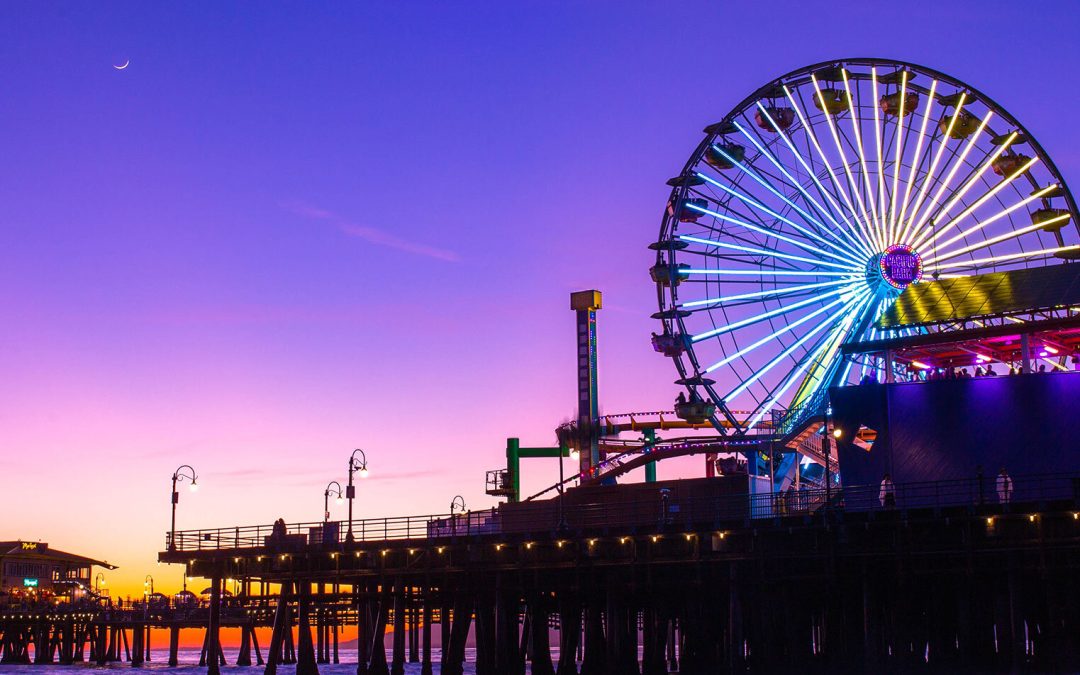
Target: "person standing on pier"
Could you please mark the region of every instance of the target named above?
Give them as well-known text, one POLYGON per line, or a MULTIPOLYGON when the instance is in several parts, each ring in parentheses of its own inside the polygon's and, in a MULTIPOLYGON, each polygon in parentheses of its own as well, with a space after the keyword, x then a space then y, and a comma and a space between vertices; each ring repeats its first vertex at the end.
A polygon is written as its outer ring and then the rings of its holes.
POLYGON ((1000 470, 996 480, 996 488, 999 502, 1004 505, 1008 505, 1011 501, 1013 490, 1013 481, 1003 466, 1000 470))
POLYGON ((879 500, 882 506, 886 508, 894 508, 896 504, 895 495, 895 488, 893 482, 889 473, 885 473, 880 484, 879 496, 879 500))

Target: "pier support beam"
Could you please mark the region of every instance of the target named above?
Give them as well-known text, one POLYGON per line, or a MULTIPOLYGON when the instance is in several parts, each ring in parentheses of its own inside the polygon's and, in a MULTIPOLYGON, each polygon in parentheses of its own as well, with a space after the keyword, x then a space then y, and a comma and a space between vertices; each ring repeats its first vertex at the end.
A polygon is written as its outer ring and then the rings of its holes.
POLYGON ((421 666, 421 675, 433 675, 432 658, 432 623, 433 613, 431 591, 430 584, 425 589, 422 600, 423 604, 422 631, 421 666))
POLYGON ((556 675, 577 675, 577 670, 575 658, 578 651, 581 637, 582 618, 582 609, 577 600, 568 594, 564 594, 559 596, 559 632, 560 654, 556 675))
POLYGON ((264 675, 276 675, 278 665, 283 662, 283 649, 285 633, 290 630, 288 610, 288 604, 291 587, 291 582, 284 582, 282 586, 275 613, 266 665, 264 671, 264 675))
POLYGON ((440 671, 441 675, 462 675, 466 644, 472 620, 475 605, 471 595, 463 593, 454 598, 453 620, 448 642, 443 648, 443 658, 440 671))
POLYGON ((298 601, 298 642, 296 675, 318 675, 318 669, 311 631, 310 613, 311 597, 311 585, 309 580, 301 580, 299 584, 298 601))
POLYGON ((399 577, 395 581, 394 585, 393 608, 393 651, 390 675, 404 675, 404 668, 407 631, 406 618, 406 591, 403 580, 399 577))
POLYGON ((551 657, 548 622, 549 609, 546 603, 547 599, 539 594, 534 594, 528 606, 530 625, 530 675, 556 675, 551 657))
POLYGON ((220 654, 221 650, 219 630, 220 622, 221 592, 222 576, 216 570, 211 579, 211 591, 209 615, 207 628, 206 655, 208 668, 207 675, 220 675, 220 654))

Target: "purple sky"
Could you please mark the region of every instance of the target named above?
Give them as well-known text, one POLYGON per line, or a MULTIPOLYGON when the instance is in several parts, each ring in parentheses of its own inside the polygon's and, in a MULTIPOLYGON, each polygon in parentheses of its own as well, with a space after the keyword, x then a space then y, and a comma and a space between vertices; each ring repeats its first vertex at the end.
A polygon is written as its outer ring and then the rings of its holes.
MULTIPOLYGON (((507 435, 535 445, 552 443, 552 428, 573 413, 573 323, 567 292, 596 286, 606 293, 600 328, 601 398, 608 413, 668 407, 675 393, 673 368, 648 345, 656 294, 647 273, 670 177, 677 173, 709 124, 760 85, 798 66, 844 56, 890 56, 945 71, 985 91, 1030 128, 1074 187, 1080 183, 1077 127, 1080 9, 1075 2, 875 2, 856 8, 841 2, 545 2, 421 2, 315 3, 8 3, 0 11, 0 314, 0 449, 2 538, 37 539, 120 563, 116 584, 132 593, 152 564, 168 523, 168 477, 179 462, 195 464, 205 489, 181 500, 181 527, 319 519, 325 482, 340 479, 352 447, 366 448, 373 470, 357 501, 358 516, 442 512, 458 492, 475 508, 487 506, 482 471, 500 465, 507 435)), ((555 466, 528 466, 526 488, 553 482, 555 466)), ((660 470, 660 477, 700 473, 699 458, 660 470)), ((159 570, 168 591, 180 572, 159 570)))

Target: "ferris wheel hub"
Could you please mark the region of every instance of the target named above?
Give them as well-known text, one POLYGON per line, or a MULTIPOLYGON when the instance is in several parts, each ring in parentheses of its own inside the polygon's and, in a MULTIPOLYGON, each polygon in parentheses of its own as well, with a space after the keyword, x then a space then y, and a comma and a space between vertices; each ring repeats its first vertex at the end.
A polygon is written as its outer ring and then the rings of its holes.
POLYGON ((868 281, 874 285, 883 285, 901 291, 911 284, 918 283, 923 277, 923 260, 921 255, 909 245, 903 244, 893 244, 877 255, 872 258, 868 265, 868 281))

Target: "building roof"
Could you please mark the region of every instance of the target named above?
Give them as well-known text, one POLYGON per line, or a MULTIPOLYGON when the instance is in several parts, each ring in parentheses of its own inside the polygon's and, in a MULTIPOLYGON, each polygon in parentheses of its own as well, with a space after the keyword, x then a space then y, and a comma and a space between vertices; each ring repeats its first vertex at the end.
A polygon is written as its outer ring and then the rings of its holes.
POLYGON ((892 329, 1041 311, 1046 311, 1080 305, 1080 264, 1057 264, 1049 266, 939 280, 910 285, 882 315, 875 324, 882 329, 892 329))
POLYGON ((13 541, 0 541, 0 557, 13 556, 72 563, 79 565, 86 565, 103 567, 107 569, 114 569, 118 567, 106 562, 50 548, 47 543, 39 542, 26 542, 19 540, 13 541))

